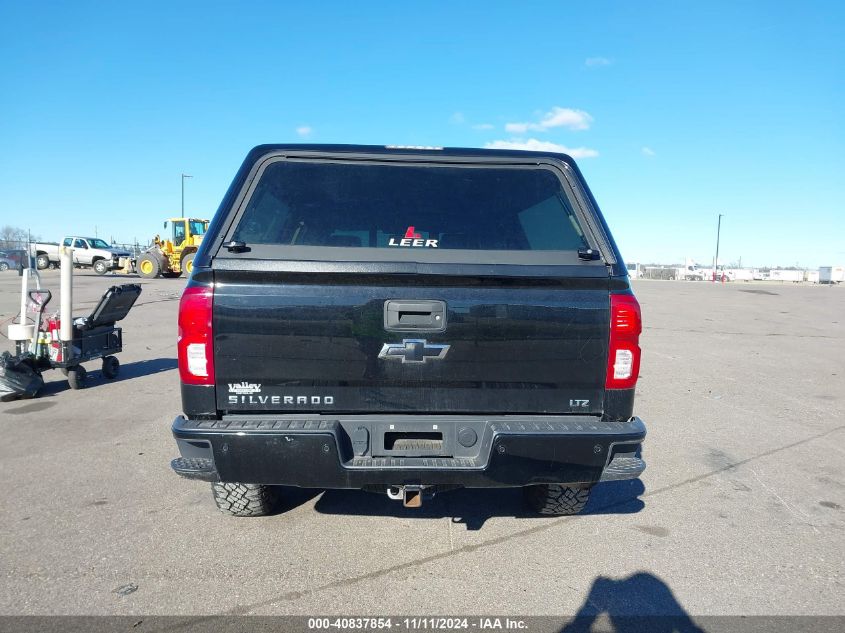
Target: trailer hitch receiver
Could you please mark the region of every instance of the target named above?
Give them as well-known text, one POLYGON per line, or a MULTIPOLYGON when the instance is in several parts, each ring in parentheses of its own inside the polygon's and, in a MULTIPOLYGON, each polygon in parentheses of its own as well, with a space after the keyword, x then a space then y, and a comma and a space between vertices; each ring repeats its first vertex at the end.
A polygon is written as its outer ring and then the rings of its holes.
POLYGON ((411 508, 418 508, 422 506, 424 486, 418 485, 402 485, 400 486, 392 486, 388 487, 386 492, 388 497, 393 500, 401 500, 404 507, 411 508))

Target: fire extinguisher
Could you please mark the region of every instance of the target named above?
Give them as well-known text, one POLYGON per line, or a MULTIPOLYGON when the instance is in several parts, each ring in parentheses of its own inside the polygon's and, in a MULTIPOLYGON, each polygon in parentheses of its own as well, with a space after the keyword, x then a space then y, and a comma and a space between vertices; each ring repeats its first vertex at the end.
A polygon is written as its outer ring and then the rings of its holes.
POLYGON ((47 323, 50 341, 50 359, 56 362, 60 362, 63 360, 62 355, 62 348, 59 335, 60 333, 60 317, 56 314, 48 319, 47 323))

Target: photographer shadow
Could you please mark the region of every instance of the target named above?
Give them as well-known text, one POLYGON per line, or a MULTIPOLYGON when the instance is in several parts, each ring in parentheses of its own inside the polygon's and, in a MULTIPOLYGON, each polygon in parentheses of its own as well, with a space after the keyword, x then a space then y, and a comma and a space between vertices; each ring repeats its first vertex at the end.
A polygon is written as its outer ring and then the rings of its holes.
POLYGON ((703 629, 696 624, 675 597, 670 587, 656 576, 645 572, 639 572, 621 580, 600 576, 595 579, 583 604, 571 622, 561 629, 560 633, 589 633, 598 619, 606 616, 612 627, 598 629, 615 633, 705 633, 703 629))

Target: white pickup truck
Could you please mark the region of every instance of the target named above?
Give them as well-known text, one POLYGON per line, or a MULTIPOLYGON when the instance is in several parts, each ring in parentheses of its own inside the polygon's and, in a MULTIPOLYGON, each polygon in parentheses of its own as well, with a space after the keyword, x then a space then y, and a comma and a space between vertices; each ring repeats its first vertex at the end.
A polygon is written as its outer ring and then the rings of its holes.
MULTIPOLYGON (((112 247, 105 241, 99 238, 69 236, 64 238, 62 245, 73 247, 73 261, 75 267, 92 267, 97 274, 102 275, 111 270, 119 268, 121 258, 131 258, 131 253, 127 250, 112 247)), ((60 245, 56 243, 44 243, 36 242, 31 245, 31 251, 36 260, 38 269, 58 266, 60 245)))

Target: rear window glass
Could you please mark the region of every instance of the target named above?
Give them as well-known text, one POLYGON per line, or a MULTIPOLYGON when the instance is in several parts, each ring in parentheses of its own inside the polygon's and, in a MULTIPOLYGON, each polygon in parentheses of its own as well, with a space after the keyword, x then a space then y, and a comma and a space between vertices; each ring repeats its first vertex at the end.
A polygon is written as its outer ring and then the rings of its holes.
POLYGON ((263 244, 359 248, 409 248, 519 251, 554 251, 575 250, 587 246, 583 233, 561 188, 561 181, 552 171, 538 168, 448 167, 402 165, 370 165, 339 163, 312 163, 279 161, 269 165, 260 178, 232 238, 250 244, 263 244))

